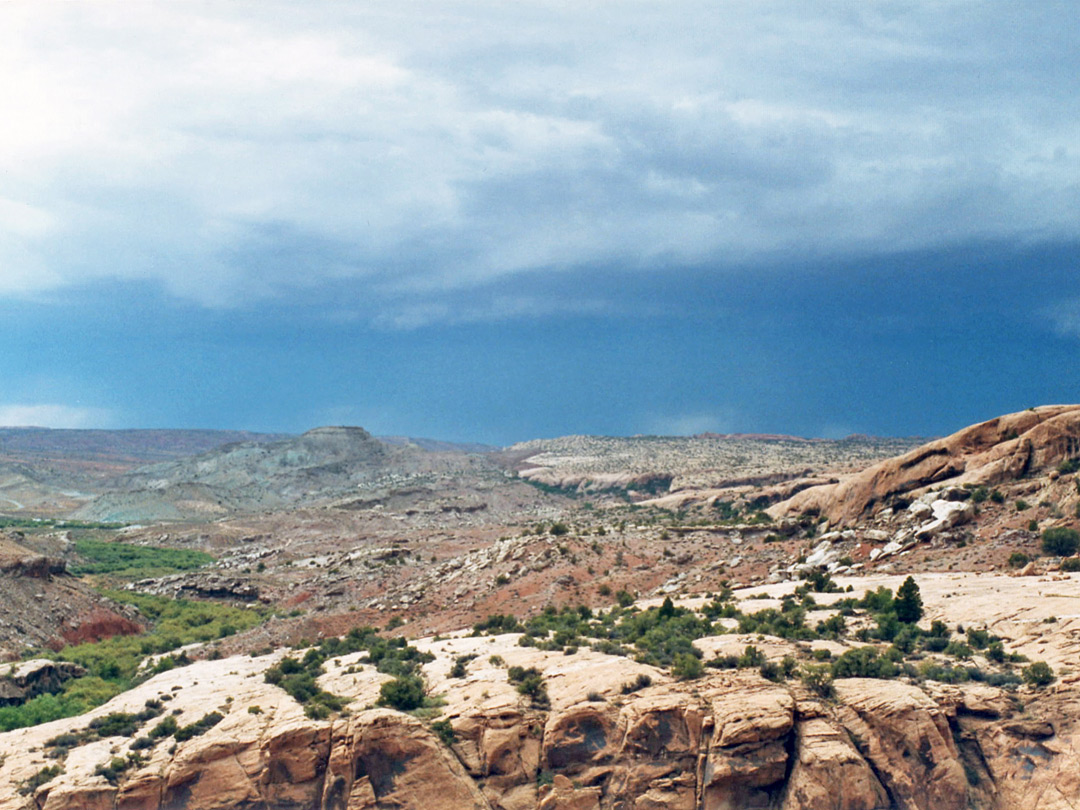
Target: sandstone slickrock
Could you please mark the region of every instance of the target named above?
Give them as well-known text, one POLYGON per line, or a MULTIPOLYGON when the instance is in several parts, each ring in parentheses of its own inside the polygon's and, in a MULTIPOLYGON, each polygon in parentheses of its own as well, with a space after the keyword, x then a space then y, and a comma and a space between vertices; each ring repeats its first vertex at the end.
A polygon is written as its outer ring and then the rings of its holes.
POLYGON ((837 483, 809 488, 768 509, 775 518, 816 510, 833 525, 853 523, 868 512, 886 505, 898 497, 915 495, 932 486, 990 485, 1019 478, 1032 472, 1045 470, 1080 453, 1080 405, 1060 405, 1040 407, 996 418, 964 429, 945 438, 928 443, 900 456, 875 464, 837 483))
MULTIPOLYGON (((354 699, 351 715, 313 721, 281 690, 264 682, 261 674, 281 654, 205 661, 159 675, 85 716, 0 735, 0 810, 239 810, 299 808, 322 810, 731 810, 753 808, 780 810, 957 810, 1023 807, 1063 810, 1077 794, 1078 734, 1074 719, 1025 718, 1007 694, 983 685, 941 688, 933 697, 918 687, 894 681, 851 679, 838 681, 835 703, 813 700, 798 683, 772 684, 753 671, 711 672, 699 681, 675 683, 659 672, 653 685, 624 696, 617 685, 640 664, 582 649, 575 657, 523 648, 509 635, 424 642, 440 656, 424 668, 431 685, 448 696, 445 711, 455 738, 448 746, 425 721, 371 705, 385 676, 368 667, 356 670, 357 654, 328 663, 324 686, 354 699), (217 709, 225 718, 203 734, 175 745, 162 740, 111 785, 95 767, 130 752, 132 739, 115 737, 75 747, 58 761, 47 757, 45 741, 113 711, 131 711, 166 693, 181 725, 217 709), (506 682, 505 665, 537 665, 550 688, 551 710, 534 709, 506 682), (474 649, 503 657, 505 666, 477 660, 464 680, 445 675, 454 657, 474 649), (46 765, 60 762, 65 771, 24 796, 13 789, 46 765)), ((1075 688, 1063 686, 1058 705, 1072 711, 1080 701, 1075 688)))

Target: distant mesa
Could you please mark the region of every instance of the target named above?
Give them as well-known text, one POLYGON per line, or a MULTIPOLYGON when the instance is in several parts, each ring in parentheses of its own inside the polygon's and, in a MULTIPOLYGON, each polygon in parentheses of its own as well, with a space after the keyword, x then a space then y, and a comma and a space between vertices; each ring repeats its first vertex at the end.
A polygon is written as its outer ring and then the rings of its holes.
POLYGON ((816 512, 834 524, 850 524, 873 512, 919 495, 933 487, 996 484, 1051 470, 1066 460, 1080 459, 1080 405, 1050 405, 1002 416, 966 428, 947 437, 929 442, 902 455, 878 463, 837 483, 811 487, 770 508, 773 517, 816 512))
POLYGON ((325 426, 275 441, 232 443, 195 455, 135 469, 109 481, 107 491, 78 510, 74 516, 84 520, 145 522, 219 518, 230 514, 264 512, 316 503, 355 494, 358 487, 373 487, 390 478, 400 482, 414 475, 448 469, 468 463, 468 456, 461 452, 428 450, 411 441, 397 445, 379 440, 361 426, 325 426))

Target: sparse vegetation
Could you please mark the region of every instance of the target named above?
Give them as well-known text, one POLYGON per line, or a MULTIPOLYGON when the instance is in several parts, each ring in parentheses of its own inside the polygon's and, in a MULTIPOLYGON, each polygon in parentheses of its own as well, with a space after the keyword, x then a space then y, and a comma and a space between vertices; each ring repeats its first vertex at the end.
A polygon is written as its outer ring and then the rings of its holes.
POLYGON ((396 676, 395 680, 384 684, 380 693, 380 704, 407 711, 421 707, 424 700, 424 684, 418 674, 421 664, 434 660, 434 656, 407 645, 404 637, 388 638, 381 636, 371 627, 358 627, 351 630, 345 637, 327 639, 316 647, 309 648, 301 659, 286 657, 265 672, 265 681, 279 686, 305 707, 308 716, 318 719, 342 709, 345 700, 318 687, 316 679, 324 670, 323 665, 328 658, 363 651, 368 652, 361 662, 374 664, 379 672, 396 676))
POLYGON ((149 655, 167 653, 188 644, 210 641, 260 624, 270 613, 265 608, 243 609, 214 603, 172 599, 124 591, 104 591, 112 600, 135 605, 152 628, 140 635, 117 636, 98 642, 66 647, 57 653, 41 651, 37 655, 79 664, 88 670, 88 675, 67 681, 58 694, 41 694, 20 705, 0 707, 0 732, 81 714, 128 689, 139 679, 190 662, 185 654, 162 657, 157 665, 140 673, 140 667, 149 655))

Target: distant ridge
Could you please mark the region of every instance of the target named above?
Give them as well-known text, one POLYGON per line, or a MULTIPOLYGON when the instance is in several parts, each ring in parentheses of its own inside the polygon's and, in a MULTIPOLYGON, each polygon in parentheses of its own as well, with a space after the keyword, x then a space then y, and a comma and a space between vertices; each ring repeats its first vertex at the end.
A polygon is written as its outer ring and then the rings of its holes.
POLYGON ((106 482, 107 491, 74 513, 80 519, 120 521, 211 519, 230 514, 271 511, 355 494, 358 489, 399 485, 410 478, 468 467, 475 457, 458 449, 452 452, 425 449, 415 442, 396 444, 375 438, 360 426, 325 426, 275 441, 229 443, 200 454, 140 467, 106 482))
POLYGON ((0 427, 0 458, 11 460, 27 458, 90 462, 144 464, 164 461, 206 452, 225 445, 240 442, 263 443, 286 439, 288 435, 229 430, 189 429, 61 429, 37 427, 0 427))
POLYGON ((820 442, 828 440, 817 438, 811 438, 782 434, 758 433, 723 433, 706 432, 695 434, 693 438, 715 440, 744 440, 767 441, 806 442, 820 442))
POLYGON ((453 442, 427 438, 421 438, 405 436, 376 436, 378 440, 394 446, 414 446, 432 452, 485 453, 498 452, 501 448, 495 446, 471 442, 453 442))

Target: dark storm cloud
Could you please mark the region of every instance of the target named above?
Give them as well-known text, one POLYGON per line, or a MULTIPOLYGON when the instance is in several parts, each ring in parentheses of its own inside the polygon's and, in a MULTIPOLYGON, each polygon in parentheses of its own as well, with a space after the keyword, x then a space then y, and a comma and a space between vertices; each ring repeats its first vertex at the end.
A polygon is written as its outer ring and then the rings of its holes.
MULTIPOLYGON (((923 423, 938 426, 1045 398, 1073 400, 1066 365, 1080 331, 1080 111, 1080 12, 1073 2, 642 2, 256 2, 34 3, 0 3, 0 302, 1 422, 202 424, 291 429, 304 426, 300 413, 396 413, 430 421, 428 432, 467 437, 478 391, 488 397, 489 439, 556 431, 744 429, 768 431, 934 431, 905 416, 927 399, 918 386, 957 387, 923 423), (625 404, 615 419, 603 406, 613 398, 625 404), (306 384, 284 399, 279 392, 298 378, 306 384)), ((418 429, 398 420, 388 432, 418 429)))
POLYGON ((408 290, 421 297, 407 306, 440 311, 439 290, 474 286, 509 275, 614 262, 645 270, 752 262, 781 254, 842 255, 928 247, 979 237, 1046 240, 1076 237, 1080 159, 1075 99, 1080 89, 1070 4, 944 3, 673 3, 595 4, 419 3, 400 13, 385 4, 147 4, 123 8, 93 4, 7 4, 4 65, 19 89, 4 101, 7 182, 0 208, 4 241, 0 291, 12 294, 106 278, 157 280, 178 296, 225 306, 348 278, 371 278, 370 295, 408 290))

